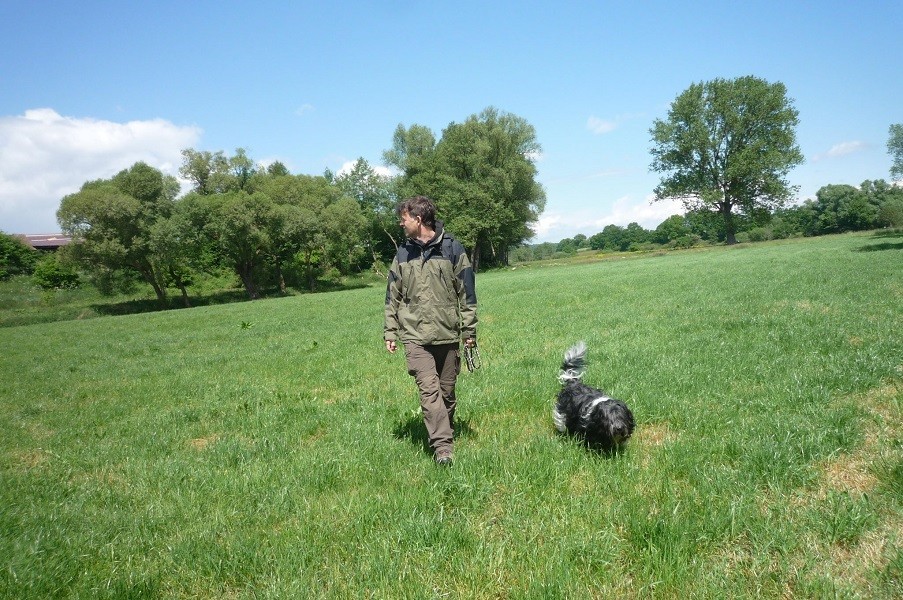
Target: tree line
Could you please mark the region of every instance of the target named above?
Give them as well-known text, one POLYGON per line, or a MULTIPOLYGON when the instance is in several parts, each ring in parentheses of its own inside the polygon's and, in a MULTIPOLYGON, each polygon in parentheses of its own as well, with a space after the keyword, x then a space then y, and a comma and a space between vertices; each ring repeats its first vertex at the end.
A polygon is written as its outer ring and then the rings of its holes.
MULTIPOLYGON (((883 180, 867 180, 859 187, 843 184, 829 184, 819 189, 814 199, 808 199, 801 204, 777 209, 773 212, 760 214, 756 217, 735 214, 735 239, 739 242, 755 242, 796 237, 806 237, 891 227, 898 228, 903 227, 903 188, 890 184, 883 180)), ((604 252, 629 252, 683 248, 705 245, 725 243, 727 235, 723 218, 719 214, 705 210, 694 210, 669 217, 651 231, 634 222, 624 227, 612 224, 607 226, 600 232, 589 236, 581 234, 555 242, 523 245, 511 251, 510 259, 513 264, 571 256, 582 250, 591 250, 604 252)))
MULTIPOLYGON (((522 118, 490 107, 460 123, 452 122, 438 136, 424 125, 398 125, 382 160, 397 173, 391 177, 382 175, 361 158, 347 174, 293 175, 281 162, 259 166, 240 148, 233 154, 185 149, 180 174, 192 187, 183 197, 177 179, 139 162, 108 179, 86 182, 79 191, 62 199, 57 215, 61 227, 74 241, 54 260, 40 263, 49 278, 67 282, 76 267, 104 292, 122 289, 140 280, 149 284, 163 303, 174 289, 189 306, 189 289, 211 275, 231 273, 253 300, 268 290, 286 291, 288 287, 315 289, 319 282, 370 269, 384 274, 402 235, 394 210, 398 199, 423 193, 436 199, 439 216, 464 244, 476 269, 539 257, 550 250, 549 245, 528 245, 532 227, 545 207, 546 192, 536 179, 535 159, 542 153, 533 127, 522 118)), ((665 119, 656 119, 651 126, 651 170, 662 174, 654 200, 680 199, 687 213, 670 217, 650 232, 633 222, 625 227, 610 224, 597 234, 566 239, 555 245, 555 252, 573 252, 581 248, 621 251, 659 246, 676 247, 830 233, 900 224, 900 189, 879 179, 859 186, 827 185, 800 206, 787 206, 797 190, 787 182, 787 172, 804 160, 794 137, 799 115, 784 85, 748 76, 695 83, 675 98, 665 119)), ((903 176, 903 125, 890 125, 888 149, 894 161, 890 177, 903 176)), ((0 245, 0 274, 23 267, 7 265, 0 245)))
POLYGON ((141 161, 107 179, 86 182, 78 192, 63 197, 56 215, 61 228, 74 242, 61 249, 53 261, 58 283, 77 267, 103 292, 122 291, 138 281, 149 284, 162 304, 175 289, 186 306, 191 305, 189 289, 205 278, 229 271, 240 282, 249 298, 256 299, 271 289, 285 293, 288 287, 315 290, 320 282, 367 270, 384 273, 396 250, 401 232, 394 209, 399 199, 416 194, 432 195, 437 201, 438 215, 467 247, 475 268, 506 262, 508 248, 520 244, 533 235, 529 227, 544 208, 545 192, 535 180, 534 160, 540 150, 533 128, 524 119, 490 107, 460 123, 451 123, 438 138, 423 125, 397 126, 391 149, 385 152, 385 161, 399 172, 393 177, 382 175, 361 158, 348 173, 325 172, 322 176, 294 175, 280 162, 260 166, 240 147, 233 155, 193 149, 183 149, 180 174, 192 188, 181 198, 178 180, 141 161))

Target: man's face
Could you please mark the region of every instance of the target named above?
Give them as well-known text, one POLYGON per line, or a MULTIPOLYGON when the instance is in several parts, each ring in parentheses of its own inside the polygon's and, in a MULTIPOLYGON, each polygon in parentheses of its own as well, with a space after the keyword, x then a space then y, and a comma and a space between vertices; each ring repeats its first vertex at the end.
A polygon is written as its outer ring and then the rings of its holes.
POLYGON ((409 238, 415 238, 420 234, 421 220, 419 217, 412 217, 407 211, 403 211, 400 216, 399 223, 403 228, 406 236, 409 238))

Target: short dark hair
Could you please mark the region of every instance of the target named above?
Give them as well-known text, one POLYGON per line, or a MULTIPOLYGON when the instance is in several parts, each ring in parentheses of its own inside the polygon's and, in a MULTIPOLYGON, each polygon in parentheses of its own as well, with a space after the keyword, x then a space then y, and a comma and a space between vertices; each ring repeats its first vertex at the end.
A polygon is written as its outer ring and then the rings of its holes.
POLYGON ((396 211, 399 216, 406 211, 412 217, 419 217, 422 223, 432 229, 435 229, 436 207, 434 202, 426 196, 419 195, 402 200, 397 206, 396 211))

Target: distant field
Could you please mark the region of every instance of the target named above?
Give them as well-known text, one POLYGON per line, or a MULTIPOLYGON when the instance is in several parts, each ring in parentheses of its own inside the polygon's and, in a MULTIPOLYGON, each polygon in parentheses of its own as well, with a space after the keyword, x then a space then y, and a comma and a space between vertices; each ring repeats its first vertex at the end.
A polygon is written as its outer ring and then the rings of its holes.
POLYGON ((383 286, 179 310, 76 320, 62 308, 53 323, 35 323, 34 310, 7 299, 23 293, 0 290, 0 467, 0 597, 7 598, 900 598, 903 584, 903 236, 856 234, 592 261, 537 264, 479 275, 481 371, 460 376, 456 464, 446 471, 435 467, 427 450, 415 389, 400 356, 387 355, 381 342, 383 286), (562 352, 578 338, 588 341, 590 365, 585 380, 630 403, 638 420, 635 437, 619 456, 596 455, 554 432, 550 414, 562 352))

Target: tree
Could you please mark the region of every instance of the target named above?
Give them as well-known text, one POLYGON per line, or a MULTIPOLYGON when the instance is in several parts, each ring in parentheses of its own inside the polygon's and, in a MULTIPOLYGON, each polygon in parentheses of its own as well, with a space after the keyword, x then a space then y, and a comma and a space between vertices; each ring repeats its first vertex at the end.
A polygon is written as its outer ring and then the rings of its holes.
POLYGON ((173 213, 167 218, 162 218, 156 221, 149 230, 149 246, 152 252, 156 257, 161 270, 168 276, 169 281, 180 290, 183 304, 187 308, 191 306, 187 289, 194 281, 195 268, 197 255, 194 251, 196 247, 193 243, 196 233, 190 226, 183 213, 179 209, 182 203, 176 203, 173 213))
POLYGON ((407 130, 400 126, 396 129, 392 149, 384 153, 385 162, 400 169, 399 195, 424 194, 436 200, 439 215, 470 252, 474 269, 478 270, 482 260, 492 264, 505 264, 508 250, 533 236, 530 225, 537 220, 545 205, 545 191, 535 179, 536 169, 534 161, 540 150, 533 127, 522 118, 490 107, 460 123, 452 123, 444 130, 438 144, 428 129, 416 125, 407 130))
POLYGON ((688 235, 691 233, 690 229, 683 215, 672 215, 659 224, 651 235, 651 239, 655 243, 664 245, 688 235))
POLYGON ((328 204, 324 209, 321 215, 321 220, 326 240, 325 253, 328 262, 343 275, 350 274, 360 262, 366 250, 368 239, 367 230, 369 223, 358 203, 350 198, 342 197, 338 201, 328 204))
MULTIPOLYGON (((202 195, 207 195, 240 190, 251 191, 250 186, 252 180, 258 170, 243 148, 237 148, 234 156, 228 157, 221 151, 213 152, 190 149, 182 149, 183 163, 180 169, 180 175, 192 183, 192 191, 202 195)), ((276 173, 280 170, 281 163, 274 163, 276 173)))
POLYGON ((882 226, 887 227, 903 227, 903 198, 898 199, 891 199, 886 201, 880 206, 877 218, 877 223, 882 226))
POLYGON ((269 197, 260 193, 250 194, 240 190, 205 196, 198 194, 189 195, 183 201, 198 206, 195 210, 203 214, 204 234, 212 240, 218 253, 233 269, 240 279, 249 298, 253 300, 260 298, 259 269, 266 261, 271 251, 271 224, 273 203, 269 197))
POLYGON ((266 174, 273 177, 280 176, 291 175, 288 169, 281 161, 275 161, 268 165, 265 170, 266 174))
POLYGON ((79 192, 64 197, 57 213, 57 218, 64 232, 71 236, 74 243, 68 247, 75 260, 102 280, 117 271, 132 270, 153 288, 159 301, 166 301, 166 287, 171 281, 163 260, 156 253, 151 241, 151 232, 156 223, 169 217, 180 187, 175 179, 142 162, 138 162, 109 180, 101 180, 85 183, 79 192))
POLYGON ((816 193, 816 200, 809 203, 816 215, 816 226, 814 234, 819 235, 869 229, 876 226, 878 207, 869 201, 869 195, 860 188, 844 184, 829 184, 819 189, 816 193))
POLYGON ((354 257, 353 249, 361 247, 361 238, 366 232, 366 223, 349 217, 350 213, 356 212, 359 217, 362 211, 357 204, 346 198, 353 207, 344 202, 341 210, 328 208, 342 201, 343 194, 341 189, 324 176, 297 175, 271 178, 261 189, 276 203, 276 218, 272 223, 272 255, 280 281, 280 286, 284 289, 285 284, 282 280, 283 265, 299 263, 303 272, 306 285, 311 291, 315 290, 317 277, 329 260, 338 261, 336 268, 341 272, 348 272, 352 265, 343 262, 354 257), (344 245, 345 251, 329 252, 344 245))
POLYGON ((434 154, 436 143, 435 136, 429 128, 416 124, 406 129, 403 125, 399 124, 394 132, 392 149, 383 152, 383 159, 387 165, 394 166, 403 173, 398 182, 398 197, 403 198, 424 194, 423 189, 432 186, 430 175, 434 169, 428 163, 434 154))
POLYGON ((887 146, 893 161, 890 171, 890 175, 892 179, 903 179, 903 124, 892 124, 889 128, 889 138, 887 146))
POLYGON ((702 208, 701 209, 691 210, 685 213, 685 221, 690 230, 690 235, 695 236, 700 240, 704 240, 712 243, 726 240, 725 221, 718 213, 702 208))
POLYGON ((622 227, 614 224, 609 224, 603 228, 602 232, 596 234, 590 237, 591 248, 598 250, 615 251, 620 249, 625 239, 626 230, 622 227))
POLYGON ((394 193, 391 178, 377 173, 364 158, 358 158, 350 172, 335 177, 333 181, 347 196, 357 201, 367 218, 365 229, 367 233, 366 245, 372 257, 374 269, 380 271, 379 264, 391 262, 398 245, 398 219, 395 213, 396 197, 394 193))
POLYGON ((568 255, 573 255, 577 253, 578 246, 576 241, 570 238, 566 238, 559 241, 556 247, 556 251, 568 255))
POLYGON ((723 218, 727 244, 737 243, 734 210, 750 214, 760 210, 771 211, 781 207, 795 192, 785 178, 790 169, 804 161, 794 136, 799 116, 782 83, 773 83, 751 76, 731 80, 719 79, 692 85, 677 97, 670 107, 667 120, 656 119, 650 131, 653 141, 651 170, 666 174, 655 190, 655 200, 680 198, 687 210, 704 209, 717 212, 723 218))
POLYGON ((635 222, 629 223, 624 232, 624 237, 620 249, 623 251, 631 250, 632 251, 636 250, 638 245, 648 243, 650 240, 651 233, 635 222))

